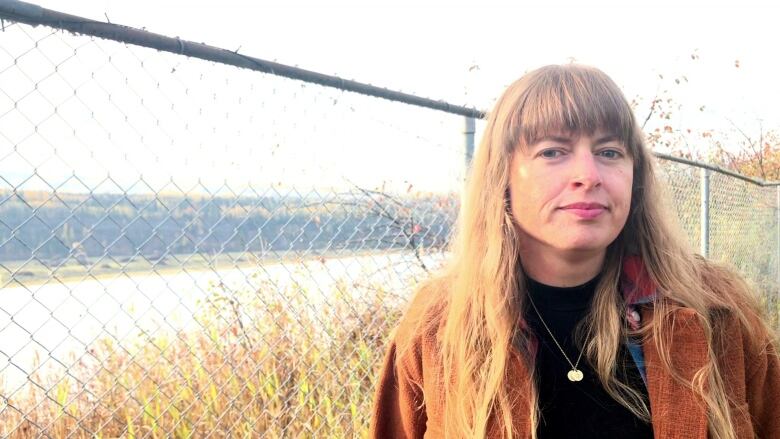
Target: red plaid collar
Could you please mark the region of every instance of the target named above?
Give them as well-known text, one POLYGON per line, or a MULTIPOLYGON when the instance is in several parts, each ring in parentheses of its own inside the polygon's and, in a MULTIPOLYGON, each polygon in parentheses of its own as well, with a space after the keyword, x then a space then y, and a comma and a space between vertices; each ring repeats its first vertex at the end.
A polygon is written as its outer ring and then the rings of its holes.
POLYGON ((639 256, 633 255, 624 258, 622 266, 622 274, 620 280, 620 289, 626 304, 630 306, 639 304, 650 303, 654 300, 656 293, 656 286, 650 277, 642 260, 639 256))

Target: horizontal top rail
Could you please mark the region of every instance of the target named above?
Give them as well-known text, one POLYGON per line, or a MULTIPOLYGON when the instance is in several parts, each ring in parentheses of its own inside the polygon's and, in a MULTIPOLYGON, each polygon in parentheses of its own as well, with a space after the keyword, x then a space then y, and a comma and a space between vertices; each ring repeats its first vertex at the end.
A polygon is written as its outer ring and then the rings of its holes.
POLYGON ((472 108, 451 104, 445 101, 435 100, 354 81, 244 55, 237 52, 191 41, 166 36, 118 24, 102 22, 43 8, 37 5, 15 0, 0 0, 0 18, 32 25, 43 25, 72 32, 145 47, 262 72, 339 89, 441 111, 476 118, 485 118, 485 112, 472 108))
POLYGON ((657 157, 666 160, 680 163, 696 167, 708 169, 712 171, 727 175, 751 183, 761 186, 780 186, 780 182, 776 182, 766 181, 749 177, 723 168, 718 166, 700 162, 658 152, 652 152, 657 157))
MULTIPOLYGON (((16 0, 0 0, 0 18, 36 26, 43 25, 72 32, 155 49, 284 77, 412 105, 473 118, 485 119, 487 112, 473 108, 453 104, 440 100, 435 100, 376 86, 261 59, 201 43, 170 37, 123 25, 93 20, 44 8, 37 5, 16 0)), ((753 178, 716 166, 658 152, 653 153, 658 158, 707 169, 749 182, 761 186, 780 186, 780 182, 770 182, 753 178)))

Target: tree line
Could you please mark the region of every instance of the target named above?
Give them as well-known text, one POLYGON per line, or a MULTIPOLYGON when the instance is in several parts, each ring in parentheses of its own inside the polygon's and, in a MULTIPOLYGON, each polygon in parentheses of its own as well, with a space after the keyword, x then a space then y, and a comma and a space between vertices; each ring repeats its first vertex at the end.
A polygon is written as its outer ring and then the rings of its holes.
POLYGON ((45 192, 0 192, 0 247, 0 261, 36 259, 48 265, 56 265, 71 257, 83 262, 86 258, 105 256, 121 261, 137 257, 155 260, 171 254, 302 251, 321 252, 331 250, 404 249, 444 248, 459 204, 455 195, 419 195, 400 197, 377 191, 357 189, 316 199, 298 196, 225 198, 219 197, 132 195, 124 194, 68 194, 45 192))

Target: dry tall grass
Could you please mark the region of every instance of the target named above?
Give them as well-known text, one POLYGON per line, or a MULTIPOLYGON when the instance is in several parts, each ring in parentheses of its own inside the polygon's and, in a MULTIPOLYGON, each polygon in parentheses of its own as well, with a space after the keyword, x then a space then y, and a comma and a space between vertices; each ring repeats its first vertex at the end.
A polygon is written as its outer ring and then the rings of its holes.
POLYGON ((16 393, 3 404, 0 435, 21 438, 46 436, 79 438, 196 437, 362 437, 366 435, 376 369, 380 363, 388 333, 400 315, 398 303, 383 288, 339 281, 330 294, 312 294, 295 285, 282 291, 268 283, 254 291, 237 293, 217 288, 195 315, 196 330, 170 333, 141 334, 130 341, 102 338, 62 376, 46 376, 42 371, 32 376, 25 391, 16 393))

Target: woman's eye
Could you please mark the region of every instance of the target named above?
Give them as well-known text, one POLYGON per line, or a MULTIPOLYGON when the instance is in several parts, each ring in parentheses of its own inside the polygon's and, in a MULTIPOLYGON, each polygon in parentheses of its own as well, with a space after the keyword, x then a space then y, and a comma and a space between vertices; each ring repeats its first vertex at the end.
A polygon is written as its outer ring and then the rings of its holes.
POLYGON ((616 159, 621 157, 622 153, 616 150, 604 150, 598 153, 605 157, 611 159, 616 159))
POLYGON ((545 158, 556 158, 561 151, 554 149, 548 149, 541 152, 540 155, 541 156, 545 158))

